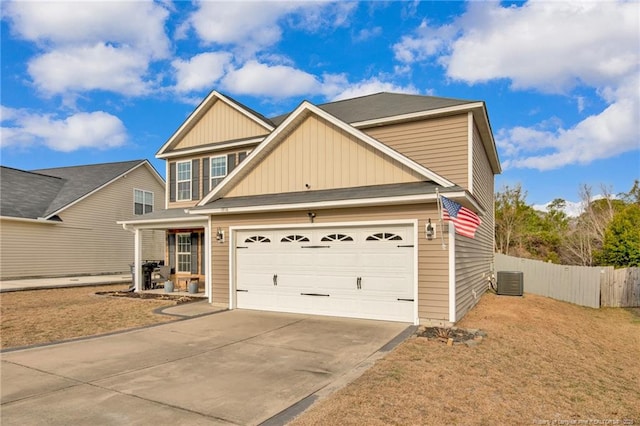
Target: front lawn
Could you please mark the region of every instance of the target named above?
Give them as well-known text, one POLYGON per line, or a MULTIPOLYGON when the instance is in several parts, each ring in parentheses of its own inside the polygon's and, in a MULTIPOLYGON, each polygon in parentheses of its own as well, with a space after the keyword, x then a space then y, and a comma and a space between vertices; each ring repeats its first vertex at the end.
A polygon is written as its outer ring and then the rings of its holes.
POLYGON ((498 296, 487 293, 476 307, 457 325, 486 331, 488 336, 475 346, 459 345, 449 346, 436 340, 417 337, 406 341, 355 381, 316 404, 294 421, 292 425, 388 425, 591 424, 640 424, 640 323, 636 311, 610 308, 595 310, 534 295, 519 297, 498 296))

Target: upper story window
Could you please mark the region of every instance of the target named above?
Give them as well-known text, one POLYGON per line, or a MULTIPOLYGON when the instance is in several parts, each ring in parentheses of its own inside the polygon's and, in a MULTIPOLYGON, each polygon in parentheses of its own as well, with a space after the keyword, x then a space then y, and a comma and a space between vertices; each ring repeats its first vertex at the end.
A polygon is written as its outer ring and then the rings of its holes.
POLYGON ((227 174, 228 156, 224 155, 223 156, 211 157, 210 160, 210 168, 211 188, 213 188, 222 181, 227 174))
POLYGON ((140 215, 153 212, 154 196, 153 192, 136 189, 134 189, 134 215, 140 215))
POLYGON ((191 200, 191 161, 187 161, 183 162, 177 162, 177 197, 178 201, 191 200))

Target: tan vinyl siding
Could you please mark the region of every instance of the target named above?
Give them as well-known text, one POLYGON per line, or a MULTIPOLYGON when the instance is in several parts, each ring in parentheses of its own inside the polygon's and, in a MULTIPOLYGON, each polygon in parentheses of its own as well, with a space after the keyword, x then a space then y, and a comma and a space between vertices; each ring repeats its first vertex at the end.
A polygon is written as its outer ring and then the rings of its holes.
POLYGON ((281 142, 226 195, 227 197, 302 191, 306 190, 305 184, 316 190, 419 181, 424 179, 401 163, 386 156, 379 151, 321 118, 311 114, 281 142))
POLYGON ((221 101, 216 101, 203 115, 180 141, 178 141, 172 149, 188 148, 212 143, 247 138, 269 134, 269 131, 245 115, 225 103, 221 101))
POLYGON ((453 116, 435 118, 419 121, 401 123, 362 129, 366 133, 441 176, 464 188, 468 187, 468 165, 467 161, 468 153, 468 130, 467 113, 453 116))
MULTIPOLYGON (((255 144, 240 148, 236 148, 214 151, 203 154, 186 157, 180 157, 170 160, 173 162, 191 161, 195 159, 200 160, 198 183, 200 196, 196 199, 185 201, 177 201, 173 202, 169 201, 168 206, 169 209, 174 208, 186 208, 195 206, 199 201, 211 191, 211 186, 207 192, 203 192, 204 173, 203 164, 203 160, 219 156, 226 156, 230 154, 236 155, 236 168, 238 164, 238 154, 243 153, 248 153, 255 148, 255 144)), ((167 191, 169 190, 168 186, 171 184, 171 180, 167 178, 167 191)))
MULTIPOLYGON (((164 187, 149 171, 146 167, 142 166, 60 213, 63 222, 53 225, 2 220, 0 224, 0 273, 2 279, 25 277, 38 277, 129 272, 129 265, 134 261, 134 235, 115 222, 143 216, 133 216, 133 188, 154 192, 154 210, 161 210, 164 206, 164 187)), ((163 259, 165 244, 163 231, 145 231, 143 235, 143 252, 148 259, 163 259)))
MULTIPOLYGON (((430 241, 426 240, 424 233, 425 223, 429 217, 436 224, 438 215, 434 204, 425 205, 395 206, 323 210, 316 210, 315 223, 319 225, 340 222, 356 222, 413 219, 419 219, 418 238, 418 284, 419 316, 422 322, 434 321, 441 322, 448 322, 448 250, 443 250, 438 229, 438 239, 430 241)), ((295 225, 309 223, 306 211, 294 212, 266 213, 222 216, 213 216, 212 221, 213 229, 221 228, 229 236, 229 226, 295 225)), ((212 270, 213 302, 217 304, 229 305, 229 238, 222 244, 212 240, 212 270)))
POLYGON ((488 285, 488 274, 490 270, 493 257, 494 239, 494 204, 493 200, 494 184, 494 177, 479 134, 474 124, 473 139, 473 194, 485 210, 485 214, 481 217, 482 223, 476 232, 475 239, 457 236, 456 241, 456 305, 457 317, 460 318, 473 307, 488 285))

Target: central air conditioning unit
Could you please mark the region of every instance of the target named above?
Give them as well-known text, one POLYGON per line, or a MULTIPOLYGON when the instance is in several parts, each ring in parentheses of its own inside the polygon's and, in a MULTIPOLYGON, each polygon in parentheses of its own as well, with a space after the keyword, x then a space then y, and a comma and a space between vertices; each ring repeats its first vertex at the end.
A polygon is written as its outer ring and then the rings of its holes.
POLYGON ((523 272, 517 271, 497 271, 497 295, 523 296, 523 272))

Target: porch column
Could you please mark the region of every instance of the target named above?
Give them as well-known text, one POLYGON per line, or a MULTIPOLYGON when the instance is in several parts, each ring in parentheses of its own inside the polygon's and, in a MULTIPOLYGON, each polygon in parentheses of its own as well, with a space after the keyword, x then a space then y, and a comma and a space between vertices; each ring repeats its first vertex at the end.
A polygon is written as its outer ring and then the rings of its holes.
POLYGON ((212 268, 211 247, 212 241, 211 236, 212 222, 212 218, 213 217, 209 216, 207 226, 204 227, 204 234, 205 242, 204 246, 205 254, 205 295, 208 296, 208 303, 213 303, 212 290, 212 268))
POLYGON ((135 229, 134 244, 134 284, 136 293, 142 291, 142 282, 141 259, 142 255, 141 250, 142 246, 141 237, 142 239, 141 230, 138 228, 135 229))

